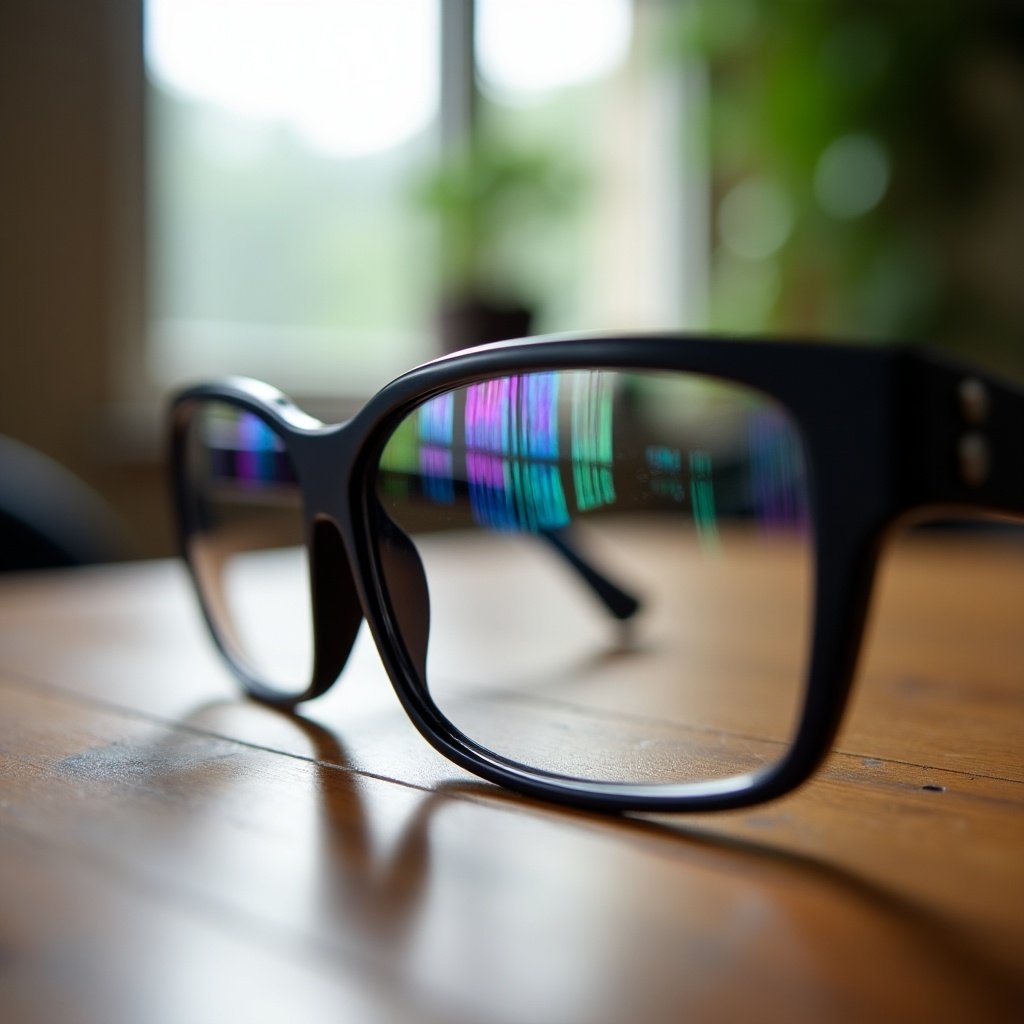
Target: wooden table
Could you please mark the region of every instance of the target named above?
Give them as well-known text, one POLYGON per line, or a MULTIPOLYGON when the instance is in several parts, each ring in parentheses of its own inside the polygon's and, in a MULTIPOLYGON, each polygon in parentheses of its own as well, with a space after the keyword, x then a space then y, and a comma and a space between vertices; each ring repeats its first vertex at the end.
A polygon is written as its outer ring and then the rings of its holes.
POLYGON ((564 1022, 734 1020, 1022 1020, 1024 1009, 1024 547, 1017 538, 917 535, 898 543, 884 564, 855 699, 836 752, 817 779, 787 799, 752 810, 719 815, 614 818, 545 807, 477 783, 433 752, 405 719, 364 636, 342 683, 298 719, 240 699, 202 632, 179 565, 159 563, 12 578, 0 583, 0 1015, 3 1021, 133 1022, 255 1020, 564 1022))

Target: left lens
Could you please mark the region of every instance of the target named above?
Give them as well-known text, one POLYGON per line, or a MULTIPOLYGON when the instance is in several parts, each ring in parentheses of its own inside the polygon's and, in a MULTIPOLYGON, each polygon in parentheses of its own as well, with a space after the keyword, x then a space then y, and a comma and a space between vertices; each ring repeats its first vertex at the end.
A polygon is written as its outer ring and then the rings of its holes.
POLYGON ((432 398, 400 422, 383 451, 375 484, 384 528, 378 531, 378 564, 389 594, 392 620, 438 709, 456 730, 494 756, 544 774, 598 782, 667 784, 729 779, 769 766, 784 756, 796 733, 810 643, 813 545, 803 444, 795 421, 777 401, 743 385, 691 374, 596 369, 488 378, 432 398))
POLYGON ((283 439, 268 422, 253 413, 223 401, 205 401, 196 406, 188 427, 185 450, 187 501, 186 546, 206 611, 225 651, 250 676, 284 695, 297 695, 306 690, 312 677, 312 627, 308 561, 304 541, 304 517, 296 472, 283 439))

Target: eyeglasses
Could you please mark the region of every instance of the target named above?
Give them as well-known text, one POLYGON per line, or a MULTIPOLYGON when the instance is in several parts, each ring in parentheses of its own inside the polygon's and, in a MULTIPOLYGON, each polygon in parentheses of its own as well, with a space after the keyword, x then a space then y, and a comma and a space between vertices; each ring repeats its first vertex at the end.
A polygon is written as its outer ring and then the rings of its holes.
POLYGON ((288 707, 324 693, 340 674, 364 617, 403 706, 426 739, 451 760, 484 778, 539 798, 604 809, 708 810, 742 806, 779 796, 808 778, 830 747, 847 697, 877 556, 886 527, 918 508, 945 507, 1024 516, 1024 391, 911 350, 657 336, 629 338, 552 338, 487 346, 436 360, 397 378, 343 425, 322 425, 266 384, 240 379, 193 387, 174 399, 172 461, 181 544, 213 637, 247 691, 265 701, 288 707))

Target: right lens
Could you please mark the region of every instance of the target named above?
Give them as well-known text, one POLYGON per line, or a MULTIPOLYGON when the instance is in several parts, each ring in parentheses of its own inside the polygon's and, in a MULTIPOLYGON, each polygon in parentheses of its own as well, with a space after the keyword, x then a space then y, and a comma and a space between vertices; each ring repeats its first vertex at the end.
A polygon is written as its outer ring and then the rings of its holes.
POLYGON ((460 733, 499 758, 551 776, 640 786, 732 779, 777 763, 793 742, 800 713, 811 632, 813 548, 803 444, 796 424, 779 402, 748 387, 693 374, 595 369, 487 378, 429 399, 397 426, 382 453, 375 487, 384 525, 378 533, 378 562, 389 592, 392 619, 437 708, 460 733))
POLYGON ((266 685, 287 695, 298 695, 311 684, 313 647, 310 588, 301 494, 295 470, 283 440, 263 418, 224 401, 212 400, 198 404, 189 422, 185 451, 186 497, 189 506, 186 527, 187 550, 209 616, 227 652, 250 674, 266 685))

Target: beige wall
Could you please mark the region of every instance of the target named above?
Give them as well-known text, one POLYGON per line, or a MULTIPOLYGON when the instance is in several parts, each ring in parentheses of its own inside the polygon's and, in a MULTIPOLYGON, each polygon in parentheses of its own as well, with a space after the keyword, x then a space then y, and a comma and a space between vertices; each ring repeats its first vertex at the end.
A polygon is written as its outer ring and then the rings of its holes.
POLYGON ((169 529, 156 444, 133 445, 110 429, 112 409, 124 398, 142 328, 142 105, 141 0, 5 0, 0 6, 0 379, 0 432, 29 444, 61 462, 99 490, 126 519, 136 554, 161 553, 169 549, 169 529))

